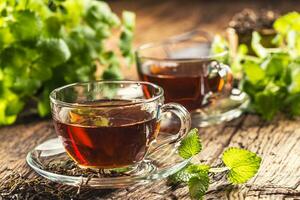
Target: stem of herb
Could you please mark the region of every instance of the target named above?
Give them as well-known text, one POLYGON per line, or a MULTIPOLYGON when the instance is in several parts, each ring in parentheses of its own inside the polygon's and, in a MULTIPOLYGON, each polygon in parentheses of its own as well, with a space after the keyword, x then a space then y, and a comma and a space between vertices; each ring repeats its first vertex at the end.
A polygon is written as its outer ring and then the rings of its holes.
POLYGON ((229 168, 227 167, 213 167, 209 169, 209 172, 214 173, 221 173, 229 170, 229 168))

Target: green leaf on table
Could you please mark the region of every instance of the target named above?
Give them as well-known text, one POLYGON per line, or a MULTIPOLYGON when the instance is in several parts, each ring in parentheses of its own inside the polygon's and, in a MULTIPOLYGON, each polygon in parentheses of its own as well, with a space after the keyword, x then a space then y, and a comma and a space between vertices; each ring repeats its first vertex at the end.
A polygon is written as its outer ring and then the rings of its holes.
POLYGON ((209 178, 208 173, 209 167, 205 166, 197 165, 193 165, 188 168, 190 168, 189 170, 195 174, 195 175, 190 178, 188 182, 189 192, 192 199, 202 199, 208 189, 209 185, 209 178))
POLYGON ((199 164, 199 165, 189 163, 186 167, 169 177, 169 181, 172 183, 187 183, 191 177, 196 176, 197 176, 198 172, 207 171, 207 173, 210 168, 210 166, 206 165, 199 164))
POLYGON ((34 12, 27 10, 19 10, 21 11, 17 11, 14 15, 15 21, 10 27, 11 32, 16 40, 21 41, 29 41, 34 40, 40 35, 42 28, 42 24, 38 16, 34 12))
POLYGON ((198 134, 198 129, 194 128, 195 129, 190 130, 188 134, 182 140, 179 147, 178 146, 178 151, 180 156, 185 159, 191 158, 192 156, 196 155, 202 150, 202 146, 201 141, 198 134))
POLYGON ((222 159, 224 163, 229 170, 229 172, 227 176, 230 182, 234 184, 238 184, 247 182, 250 179, 255 176, 258 171, 260 167, 261 161, 262 159, 256 154, 250 151, 233 147, 228 149, 223 153, 222 159))
POLYGON ((70 58, 71 54, 71 53, 67 45, 63 39, 57 39, 53 38, 51 39, 44 39, 39 42, 38 47, 39 50, 41 54, 40 61, 42 63, 46 66, 55 67, 65 62, 70 58))

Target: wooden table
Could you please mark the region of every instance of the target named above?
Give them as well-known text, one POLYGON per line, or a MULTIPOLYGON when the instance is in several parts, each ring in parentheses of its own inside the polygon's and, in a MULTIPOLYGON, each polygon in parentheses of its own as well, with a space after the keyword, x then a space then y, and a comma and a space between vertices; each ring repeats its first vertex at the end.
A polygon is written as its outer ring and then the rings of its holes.
MULTIPOLYGON (((245 185, 238 187, 225 186, 221 181, 213 184, 206 195, 206 199, 300 199, 300 121, 287 119, 281 116, 269 123, 264 122, 258 117, 254 115, 245 115, 231 122, 203 129, 200 132, 204 145, 200 158, 203 162, 212 164, 217 162, 224 149, 233 146, 245 148, 257 153, 263 158, 261 168, 257 176, 245 185)), ((274 8, 281 11, 296 10, 300 8, 300 4, 296 1, 258 1, 254 4, 250 1, 186 1, 155 1, 151 0, 143 1, 114 1, 110 2, 114 10, 119 13, 121 9, 134 10, 137 14, 136 44, 160 39, 164 37, 182 32, 197 26, 210 31, 220 31, 225 27, 232 14, 247 6, 255 9, 264 8, 274 8)), ((10 169, 19 172, 30 179, 35 178, 35 173, 25 164, 25 157, 28 151, 41 142, 56 136, 50 120, 28 120, 10 127, 4 127, 0 129, 0 182, 6 174, 11 173, 10 169)), ((149 185, 116 190, 84 190, 84 199, 189 199, 187 187, 178 186, 174 187, 167 186, 164 179, 149 185)), ((133 69, 125 73, 129 78, 134 78, 133 69)))

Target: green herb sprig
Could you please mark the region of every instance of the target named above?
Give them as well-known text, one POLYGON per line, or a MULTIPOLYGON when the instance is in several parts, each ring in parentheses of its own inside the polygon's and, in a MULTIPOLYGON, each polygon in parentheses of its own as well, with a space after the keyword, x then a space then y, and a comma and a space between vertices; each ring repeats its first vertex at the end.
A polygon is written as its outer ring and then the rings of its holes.
POLYGON ((127 11, 123 12, 121 21, 105 2, 94 0, 1 0, 0 5, 0 126, 14 123, 19 114, 28 104, 36 106, 38 113, 42 116, 46 116, 50 113, 49 98, 50 91, 57 87, 70 83, 88 81, 98 79, 122 79, 119 68, 121 63, 131 65, 133 61, 132 42, 135 23, 135 17, 133 13, 127 11), (111 38, 120 35, 119 45, 111 45, 111 38), (96 69, 104 68, 104 74, 96 74, 96 69))
MULTIPOLYGON (((192 199, 202 199, 208 189, 211 182, 210 175, 222 173, 226 176, 229 183, 234 184, 241 184, 246 182, 250 179, 255 176, 259 169, 262 159, 256 154, 247 150, 234 147, 231 147, 224 151, 222 158, 222 163, 223 163, 221 167, 214 167, 206 165, 199 163, 189 163, 186 167, 168 178, 171 183, 183 183, 187 184, 189 188, 189 192, 192 199)), ((200 138, 199 139, 198 129, 192 129, 188 134, 182 141, 178 149, 178 153, 182 158, 187 159, 192 157, 198 154, 202 150, 202 146, 200 138)))
MULTIPOLYGON (((248 50, 245 44, 240 45, 234 57, 228 59, 228 63, 231 67, 236 78, 240 79, 240 88, 247 93, 251 99, 251 103, 248 111, 257 113, 261 115, 264 120, 272 120, 277 113, 281 112, 286 114, 291 117, 300 115, 300 13, 292 12, 278 18, 273 24, 274 30, 278 33, 272 42, 275 48, 265 48, 261 43, 262 37, 264 37, 257 32, 253 32, 251 46, 256 55, 248 55, 248 50)), ((212 52, 217 53, 225 49, 230 51, 228 43, 224 38, 217 37, 214 42, 212 52)))

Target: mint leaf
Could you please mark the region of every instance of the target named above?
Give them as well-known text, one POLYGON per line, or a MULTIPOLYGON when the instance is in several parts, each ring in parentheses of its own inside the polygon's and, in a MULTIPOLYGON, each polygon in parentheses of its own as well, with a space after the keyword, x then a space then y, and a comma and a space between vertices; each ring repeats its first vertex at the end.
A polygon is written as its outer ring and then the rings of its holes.
POLYGON ((173 183, 183 183, 181 182, 187 183, 191 177, 196 176, 198 176, 198 173, 204 171, 208 173, 210 166, 206 165, 192 164, 188 164, 186 167, 169 177, 169 181, 173 183))
POLYGON ((209 185, 209 181, 208 170, 204 169, 199 169, 199 167, 198 166, 194 166, 192 170, 196 170, 198 174, 190 178, 188 182, 189 192, 192 199, 202 199, 208 189, 209 185))
POLYGON ((245 74, 247 78, 250 82, 255 84, 259 82, 260 81, 264 80, 265 76, 265 71, 261 68, 259 64, 256 63, 251 61, 248 61, 244 63, 243 68, 245 74))
POLYGON ((14 15, 15 19, 14 23, 10 25, 10 28, 11 32, 16 40, 22 41, 35 40, 39 35, 42 29, 42 25, 40 20, 38 16, 33 12, 28 10, 19 10, 21 11, 17 11, 14 15))
POLYGON ((182 140, 179 147, 178 146, 178 151, 180 156, 185 159, 191 158, 193 156, 198 154, 202 149, 202 145, 200 139, 198 135, 198 129, 195 128, 195 129, 190 130, 186 137, 183 139, 182 140))
POLYGON ((63 39, 44 39, 40 41, 38 45, 38 49, 39 49, 41 54, 40 61, 46 66, 55 67, 65 62, 70 58, 71 54, 69 49, 67 45, 63 39))
POLYGON ((259 169, 261 162, 261 158, 257 155, 254 153, 247 150, 246 150, 233 147, 228 149, 223 153, 222 159, 225 165, 229 168, 229 172, 227 176, 230 182, 234 184, 237 184, 244 183, 250 179, 256 174, 259 169))
MULTIPOLYGON (((97 68, 104 68, 99 71, 104 71, 103 77, 107 79, 121 79, 122 75, 120 69, 120 60, 130 61, 134 61, 132 42, 133 42, 133 33, 135 26, 135 21, 134 14, 126 11, 121 22, 116 14, 112 11, 107 3, 103 1, 86 0, 84 1, 61 0, 49 1, 17 1, 3 0, 2 7, 0 13, 0 98, 3 109, 0 118, 0 125, 6 125, 12 123, 16 120, 18 114, 31 99, 39 99, 37 106, 40 115, 44 116, 49 114, 49 92, 57 87, 74 82, 91 81, 101 78, 102 74, 95 73, 97 68), (123 44, 122 48, 124 51, 120 53, 106 45, 108 41, 112 41, 115 34, 120 32, 124 33, 118 42, 123 44), (7 91, 11 92, 16 95, 7 95, 7 91), (107 52, 113 52, 106 55, 108 56, 101 56, 107 52)), ((108 94, 114 94, 115 90, 111 90, 108 94)))
POLYGON ((280 17, 275 21, 274 25, 274 29, 281 34, 286 35, 288 31, 292 29, 295 30, 300 31, 300 14, 296 12, 293 12, 289 13, 280 17))
POLYGON ((280 77, 282 74, 284 69, 289 63, 290 59, 288 54, 284 53, 277 53, 271 55, 261 63, 261 67, 265 72, 266 75, 271 77, 274 79, 280 78, 280 77))
POLYGON ((187 183, 189 187, 189 191, 190 195, 193 199, 201 199, 205 194, 208 189, 209 183, 209 177, 208 175, 210 167, 207 165, 205 165, 189 164, 189 165, 175 174, 169 177, 169 181, 174 184, 175 183, 187 183))

